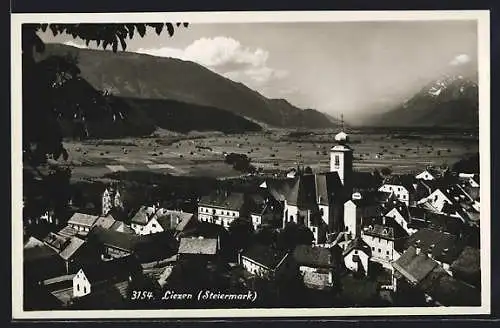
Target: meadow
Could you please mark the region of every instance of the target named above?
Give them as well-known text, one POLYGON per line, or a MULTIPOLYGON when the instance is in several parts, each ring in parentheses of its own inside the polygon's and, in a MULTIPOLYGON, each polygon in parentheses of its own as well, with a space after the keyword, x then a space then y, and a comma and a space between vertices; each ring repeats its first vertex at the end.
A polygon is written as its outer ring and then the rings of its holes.
MULTIPOLYGON (((70 155, 68 164, 72 167, 74 179, 100 177, 109 172, 124 171, 145 170, 176 175, 203 176, 218 178, 236 177, 243 174, 224 162, 225 154, 234 152, 247 155, 254 166, 263 170, 288 170, 298 165, 309 166, 315 171, 327 171, 329 167, 329 158, 330 148, 335 145, 334 136, 336 131, 303 131, 269 130, 264 132, 230 135, 218 133, 162 134, 144 138, 129 138, 113 140, 100 140, 66 141, 65 145, 70 155)), ((468 133, 415 131, 408 133, 399 133, 392 131, 374 131, 362 129, 350 132, 350 145, 354 151, 354 166, 356 170, 365 171, 389 167, 395 172, 407 173, 420 171, 429 165, 451 164, 478 151, 479 147, 477 136, 468 133)))

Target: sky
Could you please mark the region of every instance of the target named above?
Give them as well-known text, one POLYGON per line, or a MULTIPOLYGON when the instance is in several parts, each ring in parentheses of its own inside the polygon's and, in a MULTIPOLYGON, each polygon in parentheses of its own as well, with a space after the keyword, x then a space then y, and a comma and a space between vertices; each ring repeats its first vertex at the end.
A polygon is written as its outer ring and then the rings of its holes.
MULTIPOLYGON (((127 41, 127 51, 136 52, 165 57, 173 57, 196 62, 219 74, 244 84, 268 97, 286 99, 294 105, 304 108, 313 108, 337 117, 342 113, 347 120, 354 120, 372 113, 385 111, 409 97, 425 84, 445 73, 459 72, 467 66, 477 72, 477 26, 475 21, 388 21, 384 22, 237 23, 190 24, 188 28, 179 28, 172 38, 165 32, 158 36, 153 30, 148 30, 144 38, 136 37, 127 41)), ((85 48, 85 43, 68 35, 55 37, 49 32, 39 34, 45 42, 56 42, 85 48)))

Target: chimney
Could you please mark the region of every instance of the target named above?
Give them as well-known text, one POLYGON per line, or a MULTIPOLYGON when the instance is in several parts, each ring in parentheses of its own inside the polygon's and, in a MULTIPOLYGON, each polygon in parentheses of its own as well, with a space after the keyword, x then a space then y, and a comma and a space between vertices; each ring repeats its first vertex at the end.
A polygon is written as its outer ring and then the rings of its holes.
POLYGON ((419 255, 421 250, 420 247, 416 247, 416 254, 419 255))

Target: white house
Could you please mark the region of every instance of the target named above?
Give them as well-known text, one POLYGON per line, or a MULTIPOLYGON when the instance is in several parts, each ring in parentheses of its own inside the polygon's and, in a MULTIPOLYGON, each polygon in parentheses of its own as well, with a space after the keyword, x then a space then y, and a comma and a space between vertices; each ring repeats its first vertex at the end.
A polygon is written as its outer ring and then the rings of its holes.
POLYGON ((67 226, 73 229, 79 233, 84 235, 87 234, 94 225, 98 218, 98 216, 81 213, 74 213, 67 223, 67 226))
POLYGON ((360 273, 364 275, 368 275, 369 264, 369 260, 372 254, 370 246, 363 241, 361 237, 357 237, 351 241, 343 252, 344 263, 347 269, 354 272, 360 273))
POLYGON ((198 217, 201 222, 205 222, 214 223, 222 226, 228 228, 233 221, 240 216, 240 211, 244 204, 245 197, 243 193, 216 190, 209 195, 201 198, 198 204, 198 217))
POLYGON ((167 211, 166 209, 160 208, 156 205, 151 206, 141 206, 132 218, 130 227, 135 231, 136 234, 143 235, 151 234, 152 233, 163 232, 164 230, 159 221, 160 217, 164 216, 167 211))
POLYGON ((391 193, 399 200, 404 203, 408 206, 414 201, 412 196, 413 196, 416 189, 416 183, 414 183, 412 176, 404 175, 398 176, 397 174, 386 179, 383 184, 379 189, 379 191, 391 193))
POLYGON ((441 177, 441 174, 436 169, 432 168, 429 167, 420 173, 415 176, 415 178, 421 180, 425 180, 429 181, 431 180, 435 180, 441 177))
POLYGON ((287 261, 288 253, 278 250, 276 250, 268 246, 255 244, 247 250, 239 255, 239 262, 245 270, 251 274, 264 278, 273 279, 278 275, 282 274, 287 269, 288 265, 287 261))
POLYGON ((411 218, 409 210, 404 204, 394 201, 384 216, 392 219, 410 235, 416 232, 418 230, 411 227, 410 222, 411 218))

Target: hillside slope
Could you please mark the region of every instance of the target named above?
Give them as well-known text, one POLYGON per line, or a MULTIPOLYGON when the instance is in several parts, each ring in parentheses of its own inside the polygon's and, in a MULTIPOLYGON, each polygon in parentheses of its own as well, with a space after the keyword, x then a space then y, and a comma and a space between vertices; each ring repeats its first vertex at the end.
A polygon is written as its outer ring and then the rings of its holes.
POLYGON ((477 83, 470 79, 465 78, 461 76, 446 76, 427 85, 407 101, 393 109, 380 115, 374 116, 371 121, 371 125, 380 126, 421 127, 478 127, 479 123, 478 88, 477 83))
POLYGON ((65 55, 69 53, 77 56, 82 77, 98 90, 107 90, 119 97, 142 99, 165 99, 179 102, 224 109, 240 116, 247 117, 276 127, 292 127, 325 128, 335 126, 325 115, 315 110, 302 110, 281 99, 269 99, 242 84, 227 79, 196 63, 170 58, 164 58, 141 54, 126 52, 117 52, 83 49, 60 44, 47 44, 46 49, 41 58, 53 55, 65 55))

